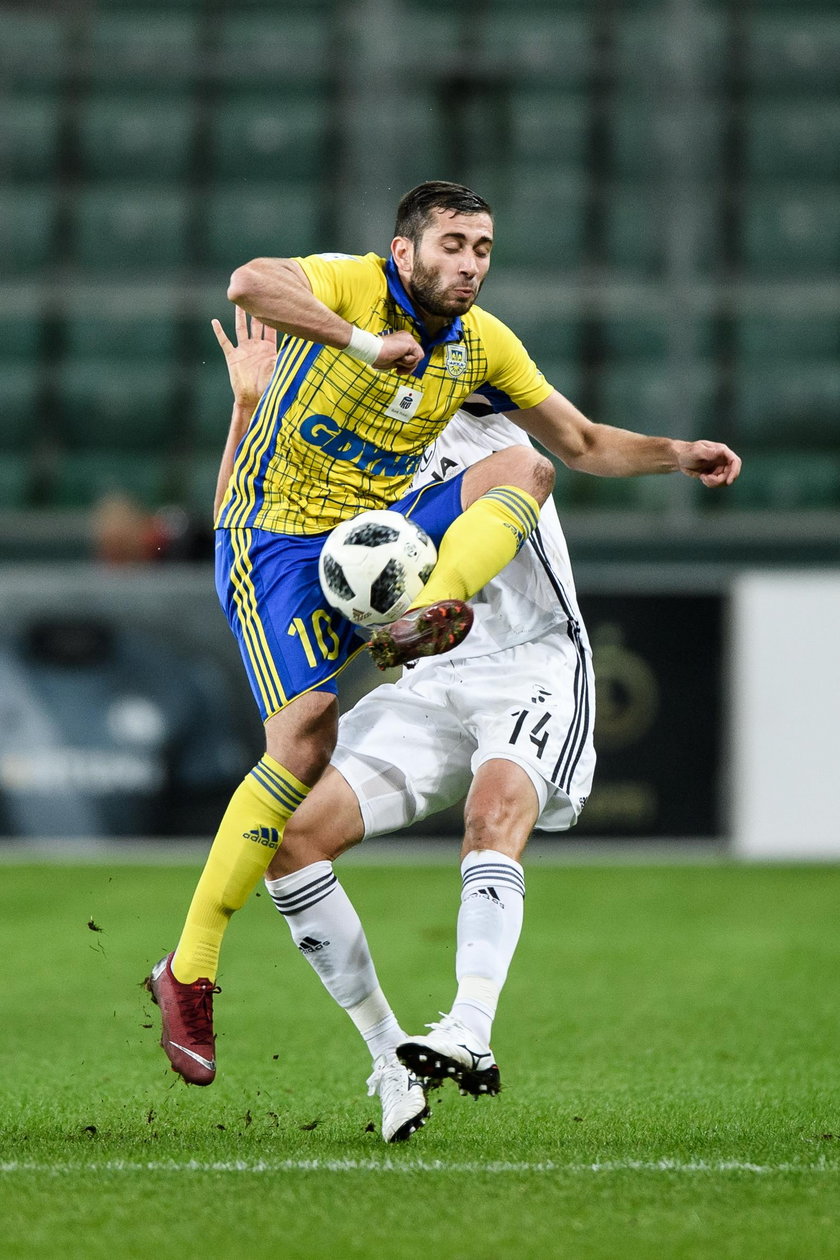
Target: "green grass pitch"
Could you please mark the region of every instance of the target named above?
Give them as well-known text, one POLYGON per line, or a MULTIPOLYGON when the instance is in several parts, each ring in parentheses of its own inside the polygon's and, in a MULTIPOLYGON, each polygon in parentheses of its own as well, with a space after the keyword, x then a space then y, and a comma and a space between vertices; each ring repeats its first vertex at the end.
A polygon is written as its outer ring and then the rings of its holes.
MULTIPOLYGON (((157 1014, 139 984, 152 963, 173 945, 198 871, 181 867, 6 865, 0 878, 0 948, 5 959, 0 1047, 0 1253, 5 1257, 261 1258, 386 1257, 390 1260, 633 1259, 817 1260, 840 1256, 840 949, 838 941, 839 868, 714 865, 557 867, 535 861, 529 868, 525 931, 502 1001, 494 1039, 504 1087, 500 1098, 472 1101, 448 1085, 433 1098, 431 1123, 408 1144, 386 1147, 378 1135, 378 1100, 366 1098, 367 1055, 345 1014, 333 1006, 265 895, 253 899, 228 932, 217 1003, 219 1077, 210 1089, 185 1088, 171 1072, 158 1045, 157 1014)), ((454 854, 451 867, 345 866, 343 880, 364 917, 383 983, 407 1029, 416 1032, 450 1003, 453 993, 453 928, 460 885, 454 854)))

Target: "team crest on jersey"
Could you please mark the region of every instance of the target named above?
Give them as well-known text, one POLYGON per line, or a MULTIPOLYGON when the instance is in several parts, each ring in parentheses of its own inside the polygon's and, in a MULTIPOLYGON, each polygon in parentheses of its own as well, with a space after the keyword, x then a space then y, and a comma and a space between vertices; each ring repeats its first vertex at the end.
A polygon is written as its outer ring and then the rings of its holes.
POLYGON ((446 369, 450 376, 457 378, 461 376, 466 372, 468 364, 468 360, 466 347, 462 344, 450 344, 446 346, 445 361, 446 369))

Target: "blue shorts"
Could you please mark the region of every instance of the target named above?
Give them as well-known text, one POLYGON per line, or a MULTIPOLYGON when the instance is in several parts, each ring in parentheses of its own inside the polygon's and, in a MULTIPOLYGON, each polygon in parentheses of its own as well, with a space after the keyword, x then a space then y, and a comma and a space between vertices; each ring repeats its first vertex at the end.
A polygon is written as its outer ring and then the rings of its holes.
MULTIPOLYGON (((328 534, 290 535, 254 529, 220 529, 216 531, 216 588, 221 603, 239 645, 251 687, 264 721, 300 695, 313 690, 337 693, 336 677, 351 658, 361 651, 366 642, 352 623, 326 604, 318 577, 318 558, 328 534)), ((388 507, 420 523, 437 547, 450 524, 461 512, 461 473, 449 480, 424 486, 388 507)))

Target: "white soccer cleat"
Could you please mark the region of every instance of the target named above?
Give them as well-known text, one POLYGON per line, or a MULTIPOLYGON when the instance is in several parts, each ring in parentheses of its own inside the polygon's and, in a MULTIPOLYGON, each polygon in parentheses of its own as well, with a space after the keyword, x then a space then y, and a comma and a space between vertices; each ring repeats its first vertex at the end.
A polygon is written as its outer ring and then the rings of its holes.
POLYGON ((375 1061, 374 1070, 367 1082, 369 1096, 379 1095, 382 1108, 382 1134, 384 1141, 390 1143, 408 1140, 416 1130, 423 1126, 430 1113, 424 1088, 420 1081, 393 1056, 382 1055, 375 1061))
POLYGON ((397 1057, 403 1065, 429 1085, 436 1086, 449 1078, 459 1085, 462 1094, 469 1094, 475 1097, 497 1095, 501 1088, 499 1071, 490 1047, 481 1043, 473 1032, 451 1015, 446 1015, 439 1021, 426 1026, 431 1030, 428 1035, 413 1038, 397 1047, 397 1057))

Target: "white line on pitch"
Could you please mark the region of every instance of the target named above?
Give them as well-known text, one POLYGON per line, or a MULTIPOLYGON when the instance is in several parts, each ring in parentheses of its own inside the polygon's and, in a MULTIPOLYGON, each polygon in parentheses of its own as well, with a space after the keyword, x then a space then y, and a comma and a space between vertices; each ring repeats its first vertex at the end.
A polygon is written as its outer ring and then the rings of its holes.
POLYGON ((622 1160, 586 1163, 474 1161, 462 1162, 411 1159, 404 1161, 383 1160, 325 1159, 297 1160, 290 1159, 266 1161, 132 1161, 116 1160, 82 1163, 52 1163, 32 1161, 12 1161, 0 1163, 0 1174, 33 1173, 41 1174, 178 1172, 189 1173, 231 1173, 270 1174, 295 1171, 409 1173, 445 1172, 475 1174, 511 1174, 524 1173, 591 1174, 638 1172, 702 1174, 741 1173, 757 1175, 788 1173, 840 1173, 840 1165, 825 1162, 761 1164, 741 1161, 683 1161, 668 1159, 656 1161, 622 1160))

